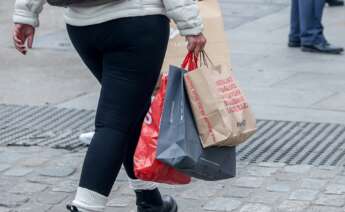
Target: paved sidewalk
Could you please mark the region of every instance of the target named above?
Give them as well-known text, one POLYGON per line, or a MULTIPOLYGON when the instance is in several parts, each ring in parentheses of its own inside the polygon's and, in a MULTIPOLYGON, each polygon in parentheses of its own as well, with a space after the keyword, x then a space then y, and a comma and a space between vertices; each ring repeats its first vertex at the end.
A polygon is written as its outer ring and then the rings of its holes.
MULTIPOLYGON (((160 186, 162 193, 172 195, 177 198, 180 208, 179 212, 225 211, 242 212, 338 212, 345 210, 345 169, 341 167, 317 167, 306 165, 287 166, 281 163, 270 163, 248 164, 239 161, 238 178, 216 182, 195 181, 191 184, 186 186, 160 186)), ((49 212, 65 212, 64 205, 72 200, 77 186, 81 168, 81 163, 86 151, 74 152, 37 147, 1 147, 0 152, 0 212, 49 212)), ((134 194, 128 187, 126 176, 122 170, 108 202, 107 212, 134 212, 134 194)))
MULTIPOLYGON (((328 55, 304 53, 297 49, 287 48, 287 42, 289 30, 290 7, 276 7, 279 11, 227 30, 230 43, 234 70, 253 107, 258 118, 267 119, 316 122, 345 123, 345 80, 345 55, 328 55)), ((325 33, 328 40, 333 44, 345 46, 345 7, 332 8, 326 7, 324 17, 325 33)), ((235 5, 246 4, 245 2, 235 4, 236 1, 221 0, 223 9, 226 19, 232 20, 233 16, 225 14, 235 5)), ((270 4, 264 4, 258 12, 266 8, 274 9, 274 3, 280 2, 272 0, 270 4)), ((251 4, 250 8, 268 1, 258 0, 256 4, 251 4)), ((239 14, 246 17, 247 11, 239 14)))
MULTIPOLYGON (((335 56, 303 53, 297 49, 290 49, 286 47, 289 22, 289 0, 220 0, 224 16, 226 31, 228 35, 231 48, 231 57, 235 73, 248 97, 258 118, 270 120, 283 120, 345 124, 345 55, 335 56)), ((302 165, 289 165, 278 163, 260 163, 250 164, 240 161, 238 171, 238 177, 230 180, 215 182, 195 181, 192 185, 175 187, 162 185, 162 192, 171 194, 177 197, 181 212, 201 211, 268 212, 332 212, 345 211, 345 171, 343 166, 330 167, 302 165)), ((47 6, 41 16, 41 26, 38 30, 35 49, 26 56, 21 56, 13 49, 10 34, 12 25, 11 20, 13 0, 2 0, 0 7, 0 52, 0 103, 22 105, 46 105, 82 109, 95 109, 99 90, 97 83, 82 64, 76 53, 72 51, 65 34, 61 10, 47 6)), ((65 203, 72 200, 77 185, 85 150, 77 152, 43 147, 0 147, 0 212, 63 212, 65 203)), ((133 192, 129 191, 125 174, 121 172, 110 198, 107 211, 135 212, 133 192)), ((332 43, 345 46, 345 8, 327 8, 325 12, 325 21, 326 35, 332 43)), ((324 151, 322 146, 328 144, 324 143, 316 148, 314 154, 324 151)))
MULTIPOLYGON (((258 118, 282 120, 338 123, 345 124, 345 82, 344 55, 337 56, 303 53, 298 49, 287 49, 287 38, 289 26, 289 0, 220 0, 225 22, 225 28, 228 35, 231 49, 231 59, 236 74, 251 103, 258 118)), ((98 97, 99 87, 71 47, 66 36, 61 10, 47 6, 41 16, 41 26, 38 30, 35 44, 36 48, 23 58, 11 46, 10 32, 11 26, 12 0, 4 0, 0 6, 1 12, 1 22, 0 34, 9 36, 0 36, 0 58, 5 61, 0 64, 0 103, 40 105, 46 104, 63 107, 95 109, 98 97)), ((325 32, 330 42, 338 45, 345 46, 345 7, 333 8, 326 7, 324 17, 325 32)))

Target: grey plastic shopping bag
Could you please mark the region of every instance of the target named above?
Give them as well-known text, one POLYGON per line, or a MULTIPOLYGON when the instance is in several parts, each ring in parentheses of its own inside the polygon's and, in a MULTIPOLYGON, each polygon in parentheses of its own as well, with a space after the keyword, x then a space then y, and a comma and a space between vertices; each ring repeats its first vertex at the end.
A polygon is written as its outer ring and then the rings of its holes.
POLYGON ((158 140, 157 159, 185 173, 190 176, 201 179, 210 181, 219 180, 230 178, 235 176, 236 172, 236 152, 235 147, 215 147, 203 148, 200 139, 192 113, 189 101, 187 97, 184 85, 184 70, 177 67, 171 66, 169 71, 167 88, 160 128, 160 132, 158 140))

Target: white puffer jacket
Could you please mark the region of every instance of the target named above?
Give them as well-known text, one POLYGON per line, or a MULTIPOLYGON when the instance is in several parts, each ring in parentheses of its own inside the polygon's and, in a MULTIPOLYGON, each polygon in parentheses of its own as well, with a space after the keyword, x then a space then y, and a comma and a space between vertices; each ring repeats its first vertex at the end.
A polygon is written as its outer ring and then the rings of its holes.
MULTIPOLYGON (((203 26, 195 0, 124 0, 122 1, 117 1, 95 6, 73 6, 66 8, 65 15, 65 19, 66 23, 76 26, 83 26, 101 23, 107 21, 119 18, 160 14, 166 15, 176 23, 181 35, 196 35, 202 32, 203 26)), ((16 0, 13 21, 17 23, 29 24, 35 27, 39 26, 39 14, 42 10, 43 6, 46 2, 46 0, 16 0)))

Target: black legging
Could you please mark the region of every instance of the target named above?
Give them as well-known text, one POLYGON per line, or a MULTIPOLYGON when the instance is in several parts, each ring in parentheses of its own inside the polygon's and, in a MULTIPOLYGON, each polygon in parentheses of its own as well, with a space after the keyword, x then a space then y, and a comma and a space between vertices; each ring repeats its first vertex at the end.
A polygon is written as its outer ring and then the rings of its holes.
POLYGON ((169 37, 169 21, 164 15, 154 15, 149 16, 122 18, 95 25, 79 27, 67 25, 67 29, 72 42, 83 61, 102 85, 96 116, 95 127, 95 134, 89 147, 85 158, 79 186, 99 193, 103 195, 108 196, 115 181, 122 164, 123 164, 129 177, 135 179, 133 168, 133 156, 138 140, 143 120, 150 105, 151 96, 160 73, 169 37))

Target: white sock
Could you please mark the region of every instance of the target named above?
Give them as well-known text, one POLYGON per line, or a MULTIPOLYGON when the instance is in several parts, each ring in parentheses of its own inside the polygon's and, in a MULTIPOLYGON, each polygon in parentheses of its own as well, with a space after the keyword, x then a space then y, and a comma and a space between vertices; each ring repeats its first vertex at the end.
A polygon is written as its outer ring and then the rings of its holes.
POLYGON ((157 188, 157 187, 156 183, 151 182, 147 181, 145 181, 138 179, 132 179, 128 178, 129 182, 129 185, 131 189, 136 190, 153 190, 157 188))
POLYGON ((76 206, 80 212, 103 212, 107 201, 107 197, 96 192, 80 187, 77 188, 76 196, 72 203, 72 205, 76 206))

